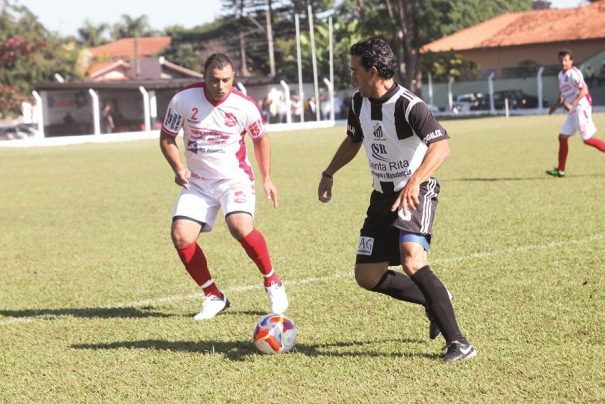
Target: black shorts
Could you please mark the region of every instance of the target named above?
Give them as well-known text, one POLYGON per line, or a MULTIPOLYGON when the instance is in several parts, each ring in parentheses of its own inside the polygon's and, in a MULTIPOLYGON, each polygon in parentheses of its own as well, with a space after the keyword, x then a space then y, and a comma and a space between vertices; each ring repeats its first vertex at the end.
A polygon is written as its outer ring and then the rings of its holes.
POLYGON ((437 180, 432 177, 420 185, 419 199, 420 203, 416 210, 412 211, 409 217, 400 217, 397 211, 391 212, 391 207, 400 192, 385 194, 373 191, 370 198, 370 203, 363 226, 360 232, 360 238, 357 251, 356 263, 364 263, 389 262, 389 265, 401 265, 399 242, 399 235, 401 231, 425 236, 430 244, 433 222, 435 215, 440 187, 437 180))

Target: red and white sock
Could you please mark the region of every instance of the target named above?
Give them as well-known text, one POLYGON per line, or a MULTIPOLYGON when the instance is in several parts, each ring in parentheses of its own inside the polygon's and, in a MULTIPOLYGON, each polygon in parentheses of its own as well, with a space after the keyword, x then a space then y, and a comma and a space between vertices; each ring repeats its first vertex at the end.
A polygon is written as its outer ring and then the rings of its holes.
POLYGON ((211 295, 219 297, 222 295, 220 291, 214 282, 209 272, 207 264, 207 260, 203 252, 197 243, 195 242, 176 249, 187 271, 194 280, 202 289, 206 296, 211 295))
POLYGON ((268 287, 273 283, 282 283, 276 272, 273 269, 271 262, 268 248, 264 237, 262 233, 255 229, 239 241, 249 257, 250 257, 257 266, 264 278, 264 286, 268 287))

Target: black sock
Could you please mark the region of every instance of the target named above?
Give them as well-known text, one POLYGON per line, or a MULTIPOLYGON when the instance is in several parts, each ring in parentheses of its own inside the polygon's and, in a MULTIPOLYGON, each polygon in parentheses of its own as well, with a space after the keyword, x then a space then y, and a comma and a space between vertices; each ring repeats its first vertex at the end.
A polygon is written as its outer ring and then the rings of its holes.
POLYGON ((418 286, 424 295, 427 302, 427 306, 432 316, 432 318, 437 324, 445 339, 448 343, 456 340, 463 343, 468 343, 466 339, 462 334, 457 323, 453 307, 450 301, 448 293, 445 287, 436 275, 431 270, 428 265, 419 269, 411 278, 418 286))
POLYGON ((397 299, 417 304, 425 305, 425 296, 413 280, 404 274, 390 270, 387 270, 376 286, 371 291, 382 293, 397 299))

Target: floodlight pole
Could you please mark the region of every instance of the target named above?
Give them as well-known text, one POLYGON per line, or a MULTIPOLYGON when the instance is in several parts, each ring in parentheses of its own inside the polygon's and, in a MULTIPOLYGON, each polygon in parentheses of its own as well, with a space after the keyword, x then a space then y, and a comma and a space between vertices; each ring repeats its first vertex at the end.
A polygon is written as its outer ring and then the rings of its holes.
POLYGON ((299 18, 298 13, 295 17, 296 38, 297 52, 298 78, 299 78, 299 100, 302 104, 302 111, 301 115, 300 122, 304 122, 304 91, 303 87, 302 66, 301 56, 300 35, 300 29, 299 18))
POLYGON ((316 116, 316 120, 320 122, 320 108, 319 93, 317 71, 317 62, 316 58, 315 45, 314 28, 313 21, 312 6, 308 5, 309 26, 311 47, 314 82, 316 116))
POLYGON ((330 93, 329 94, 329 101, 331 106, 330 111, 330 120, 335 121, 334 83, 334 78, 333 55, 333 26, 332 17, 329 17, 328 21, 329 33, 329 63, 330 75, 328 88, 330 93))

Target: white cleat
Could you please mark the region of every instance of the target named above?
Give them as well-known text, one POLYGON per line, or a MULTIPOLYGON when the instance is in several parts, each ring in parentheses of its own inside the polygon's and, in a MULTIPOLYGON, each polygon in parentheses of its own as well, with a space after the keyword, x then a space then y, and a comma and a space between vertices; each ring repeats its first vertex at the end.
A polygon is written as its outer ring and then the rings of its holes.
POLYGON ((230 305, 230 303, 226 296, 223 293, 222 297, 219 297, 212 295, 205 296, 201 306, 201 310, 198 314, 194 316, 194 320, 198 321, 207 320, 214 318, 217 314, 227 309, 230 305))
POLYGON ((269 301, 270 309, 272 313, 281 314, 285 312, 288 307, 288 300, 283 283, 278 284, 273 282, 270 287, 266 287, 267 292, 269 301))

